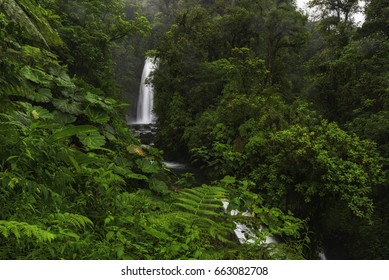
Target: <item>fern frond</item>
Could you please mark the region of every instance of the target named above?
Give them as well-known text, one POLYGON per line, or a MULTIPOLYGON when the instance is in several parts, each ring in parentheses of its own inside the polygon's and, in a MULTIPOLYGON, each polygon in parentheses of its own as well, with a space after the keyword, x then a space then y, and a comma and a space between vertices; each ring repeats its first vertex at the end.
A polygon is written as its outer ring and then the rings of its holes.
MULTIPOLYGON (((156 219, 158 220, 159 224, 163 225, 165 232, 168 232, 168 234, 172 234, 177 233, 178 229, 186 226, 198 228, 202 234, 202 238, 205 239, 209 238, 216 239, 222 242, 227 243, 231 242, 228 237, 234 228, 234 223, 227 223, 220 220, 215 220, 215 215, 200 216, 196 214, 187 212, 177 211, 178 212, 165 213, 157 216, 156 219)), ((158 229, 162 231, 162 226, 158 229)))
POLYGON ((75 183, 75 180, 74 175, 70 169, 64 166, 60 168, 55 172, 54 173, 52 177, 52 184, 54 188, 55 191, 61 194, 69 194, 73 192, 74 192, 74 190, 71 186, 75 183))
POLYGON ((65 224, 67 224, 76 228, 81 229, 86 228, 88 225, 91 226, 93 225, 93 222, 88 218, 82 215, 70 213, 64 212, 66 213, 59 213, 51 214, 50 217, 54 220, 51 220, 52 223, 65 224))
POLYGON ((145 232, 158 239, 165 240, 169 240, 173 239, 169 236, 169 234, 165 232, 166 228, 159 229, 154 226, 146 224, 141 224, 141 226, 144 230, 145 232))
POLYGON ((56 235, 46 230, 40 228, 36 225, 32 225, 25 222, 11 221, 0 220, 0 232, 5 238, 9 238, 12 235, 18 240, 24 237, 24 236, 29 238, 33 237, 39 242, 50 242, 55 239, 56 235))
POLYGON ((192 212, 196 215, 219 215, 215 210, 219 209, 222 210, 222 205, 221 200, 226 197, 226 190, 219 187, 203 185, 203 186, 198 187, 190 189, 186 189, 180 192, 176 199, 178 202, 174 203, 179 207, 191 212, 192 212))
POLYGON ((225 189, 220 187, 203 185, 203 186, 198 187, 181 191, 177 196, 175 205, 182 209, 184 211, 176 212, 177 223, 192 225, 200 229, 204 235, 203 238, 207 236, 225 243, 231 242, 229 236, 234 227, 234 223, 225 221, 230 218, 228 215, 223 215, 223 207, 222 200, 228 197, 225 189))

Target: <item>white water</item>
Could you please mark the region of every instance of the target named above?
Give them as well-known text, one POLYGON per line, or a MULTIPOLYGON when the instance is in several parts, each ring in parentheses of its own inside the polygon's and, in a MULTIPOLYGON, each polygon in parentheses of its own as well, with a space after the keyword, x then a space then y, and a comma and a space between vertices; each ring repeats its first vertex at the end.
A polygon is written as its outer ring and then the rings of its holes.
POLYGON ((181 170, 188 169, 188 166, 185 164, 179 162, 167 161, 162 162, 164 163, 167 168, 172 169, 176 169, 181 170))
POLYGON ((137 106, 137 113, 135 122, 132 124, 150 124, 155 122, 155 117, 153 113, 153 105, 154 93, 153 86, 147 82, 147 78, 149 78, 150 73, 154 70, 155 66, 152 58, 146 58, 145 63, 142 74, 140 87, 139 92, 139 96, 137 106))
MULTIPOLYGON (((242 244, 247 243, 255 243, 258 238, 252 231, 251 229, 244 224, 236 222, 234 222, 236 226, 235 231, 234 229, 235 236, 240 240, 238 241, 242 244)), ((263 241, 267 244, 274 243, 278 243, 278 241, 272 236, 266 236, 266 239, 263 241)), ((227 213, 229 202, 228 200, 224 200, 222 201, 224 212, 227 213)), ((230 211, 230 215, 234 216, 239 214, 240 210, 234 209, 230 211)), ((247 211, 244 212, 240 215, 249 217, 253 216, 247 211)), ((260 229, 261 232, 263 228, 261 224, 260 229)))

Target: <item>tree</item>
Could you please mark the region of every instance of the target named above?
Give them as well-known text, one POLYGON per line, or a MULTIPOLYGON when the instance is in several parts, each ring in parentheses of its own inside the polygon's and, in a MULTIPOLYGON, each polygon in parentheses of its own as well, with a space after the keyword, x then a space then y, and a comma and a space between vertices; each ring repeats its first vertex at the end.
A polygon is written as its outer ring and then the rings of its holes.
POLYGON ((111 52, 112 50, 112 43, 130 34, 146 34, 150 29, 149 24, 146 18, 142 16, 138 16, 131 20, 127 20, 124 11, 124 1, 65 1, 60 0, 46 4, 61 17, 61 22, 57 24, 58 30, 67 47, 59 50, 62 59, 68 64, 70 73, 81 77, 86 81, 96 85, 105 90, 112 93, 117 96, 119 91, 113 77, 111 52))
POLYGON ((379 159, 372 143, 361 141, 338 128, 336 124, 323 121, 318 125, 310 128, 299 125, 294 125, 288 129, 276 132, 262 139, 253 137, 247 144, 248 156, 248 162, 257 166, 251 174, 257 184, 267 191, 270 199, 274 199, 285 204, 285 209, 292 209, 303 216, 308 215, 318 216, 330 206, 333 200, 339 199, 344 201, 353 214, 359 217, 369 218, 373 210, 373 205, 369 195, 374 187, 379 183, 380 169, 379 159))
POLYGON ((366 17, 361 30, 360 29, 360 33, 364 34, 365 36, 368 35, 381 32, 389 36, 389 19, 388 21, 389 16, 388 1, 386 0, 372 0, 367 3, 367 7, 365 9, 365 15, 366 17))
POLYGON ((332 18, 336 21, 333 23, 348 22, 351 20, 352 15, 360 11, 359 2, 358 0, 311 0, 308 5, 311 8, 315 7, 320 14, 321 18, 332 18))
POLYGON ((317 11, 321 13, 318 25, 319 30, 324 36, 329 46, 332 46, 333 50, 338 53, 340 48, 344 47, 349 41, 354 31, 355 27, 353 23, 352 15, 357 12, 360 11, 359 2, 358 0, 323 0, 325 1, 317 0, 313 0, 309 2, 309 7, 316 7, 317 11))
POLYGON ((289 76, 298 59, 297 55, 301 50, 304 45, 307 38, 307 33, 305 28, 306 18, 300 12, 296 11, 295 5, 289 1, 277 1, 271 2, 269 6, 265 6, 264 19, 264 41, 266 45, 266 64, 269 74, 267 83, 270 85, 281 85, 288 91, 288 84, 289 76))
MULTIPOLYGON (((298 50, 305 42, 304 16, 297 12, 295 6, 286 0, 276 4, 272 2, 267 4, 247 1, 238 3, 224 1, 214 3, 208 11, 201 6, 195 6, 179 14, 171 28, 159 42, 156 52, 159 60, 159 68, 155 71, 153 81, 156 93, 155 111, 158 116, 157 142, 167 149, 166 143, 176 143, 173 147, 169 146, 168 151, 175 151, 175 147, 180 147, 180 154, 187 153, 185 141, 190 138, 194 141, 195 136, 188 137, 190 128, 196 126, 195 119, 201 120, 201 114, 215 107, 221 113, 228 102, 234 100, 234 107, 239 110, 238 104, 246 104, 248 100, 256 100, 255 95, 259 95, 267 87, 279 87, 286 97, 295 86, 287 80, 298 66, 291 60, 298 57, 298 50), (180 111, 169 107, 180 103, 180 111), (173 112, 182 112, 181 116, 173 116, 173 112)), ((248 112, 241 114, 226 113, 225 118, 235 123, 228 128, 236 133, 239 120, 246 120, 250 117, 248 112)))

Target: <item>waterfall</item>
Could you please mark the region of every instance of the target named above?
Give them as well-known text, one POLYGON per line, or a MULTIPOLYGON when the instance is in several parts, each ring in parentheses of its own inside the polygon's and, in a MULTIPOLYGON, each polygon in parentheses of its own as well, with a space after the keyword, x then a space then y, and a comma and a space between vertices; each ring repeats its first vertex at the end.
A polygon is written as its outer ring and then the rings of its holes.
POLYGON ((145 63, 142 74, 140 87, 139 92, 139 96, 137 106, 137 112, 136 119, 134 124, 150 124, 155 122, 155 117, 153 113, 153 94, 154 94, 152 85, 147 83, 147 79, 152 71, 155 67, 155 65, 151 58, 146 58, 145 63))

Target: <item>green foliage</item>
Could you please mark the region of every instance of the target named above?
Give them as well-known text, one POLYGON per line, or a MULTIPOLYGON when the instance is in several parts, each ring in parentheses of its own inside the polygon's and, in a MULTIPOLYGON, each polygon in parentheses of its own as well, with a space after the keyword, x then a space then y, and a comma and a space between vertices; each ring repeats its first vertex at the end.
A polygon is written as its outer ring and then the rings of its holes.
MULTIPOLYGON (((294 204, 297 201, 289 202, 287 197, 296 198, 288 192, 301 194, 306 204, 312 203, 319 206, 318 202, 325 203, 324 197, 328 196, 332 199, 338 197, 346 202, 348 206, 355 215, 361 217, 370 217, 373 209, 372 202, 368 195, 374 186, 379 183, 380 169, 379 159, 372 144, 348 135, 333 123, 322 122, 321 126, 316 126, 310 129, 296 125, 287 130, 281 131, 271 135, 269 140, 247 144, 248 148, 265 151, 269 148, 269 154, 265 155, 267 164, 259 164, 260 167, 252 172, 252 176, 264 184, 264 188, 269 191, 273 199, 286 198, 285 204, 290 208, 290 203, 294 204)), ((312 204, 309 208, 314 212, 312 204)))
MULTIPOLYGON (((374 211, 371 216, 370 224, 357 219, 353 219, 350 213, 344 209, 339 202, 334 202, 331 207, 326 207, 330 213, 336 213, 342 221, 334 222, 322 217, 322 233, 326 244, 337 258, 375 259, 387 254, 386 248, 380 249, 369 241, 386 239, 387 228, 380 222, 385 219, 387 195, 386 187, 388 178, 387 173, 388 164, 387 97, 388 81, 387 77, 388 59, 387 32, 385 26, 385 15, 386 11, 383 7, 385 1, 371 1, 367 6, 365 11, 366 19, 362 27, 354 31, 350 16, 348 22, 330 21, 319 23, 319 27, 326 27, 320 31, 323 40, 320 44, 316 37, 312 44, 316 44, 314 54, 308 61, 307 65, 309 97, 314 103, 315 107, 326 117, 336 122, 348 131, 357 135, 362 139, 373 141, 377 144, 377 149, 381 157, 379 161, 382 166, 383 172, 379 174, 379 181, 372 185, 372 191, 370 197, 374 204, 374 211), (352 239, 362 240, 358 247, 345 241, 352 239), (374 231, 379 223, 382 231, 374 231), (340 226, 347 223, 349 226, 340 226), (370 251, 375 246, 374 252, 370 251)), ((343 16, 340 21, 348 21, 345 12, 353 13, 356 1, 351 6, 337 7, 343 16)), ((357 172, 355 166, 343 167, 354 171, 350 174, 353 179, 363 180, 362 172, 357 172)), ((363 202, 354 198, 353 204, 363 202)), ((365 177, 366 185, 370 183, 365 177)))
POLYGON ((309 23, 312 37, 307 41, 306 19, 290 1, 116 1, 112 0, 50 1, 0 0, 0 154, 0 259, 290 259, 317 258, 318 248, 327 247, 330 257, 387 258, 387 253, 387 162, 388 149, 387 132, 387 57, 388 52, 385 1, 372 0, 366 10, 366 23, 357 31, 350 18, 357 9, 356 1, 311 1, 312 5, 322 6, 322 19, 316 23, 309 23), (150 47, 159 64, 151 79, 156 91, 155 108, 158 119, 157 143, 169 154, 190 158, 215 182, 196 187, 192 175, 174 176, 161 161, 163 153, 155 148, 145 148, 130 132, 123 119, 123 104, 117 100, 120 90, 114 76, 114 57, 118 64, 116 69, 127 69, 119 75, 121 82, 135 81, 138 56, 150 47), (251 230, 245 233, 246 241, 238 240, 234 232, 238 224, 245 224, 251 230), (311 104, 315 107, 329 122, 311 110, 311 104), (140 38, 151 31, 151 41, 140 38), (265 243, 271 235, 278 243, 265 243), (142 10, 152 22, 153 31, 146 17, 141 15, 142 10))
POLYGON ((233 151, 231 145, 221 143, 217 142, 214 142, 211 150, 206 147, 195 148, 191 151, 193 155, 193 163, 200 161, 203 165, 205 164, 209 170, 208 175, 212 178, 219 178, 229 174, 237 174, 241 167, 243 162, 244 158, 240 152, 233 151))
POLYGON ((386 130, 387 92, 387 50, 383 16, 385 12, 376 10, 383 4, 372 0, 367 23, 357 33, 351 16, 359 9, 356 1, 311 1, 311 5, 321 7, 321 20, 306 24, 306 19, 290 2, 210 1, 205 4, 179 3, 174 7, 178 13, 169 30, 158 41, 154 53, 160 63, 153 75, 152 81, 156 91, 155 110, 158 117, 157 144, 167 152, 177 156, 188 153, 194 164, 198 166, 212 179, 220 179, 226 176, 235 176, 239 181, 254 182, 255 188, 250 188, 249 194, 263 196, 267 207, 293 211, 300 218, 309 218, 312 232, 307 234, 315 241, 307 251, 310 258, 316 258, 318 249, 328 240, 337 236, 334 227, 347 236, 351 232, 338 221, 331 227, 324 216, 337 211, 361 229, 376 219, 374 211, 375 195, 386 184, 387 144, 386 130), (373 13, 379 17, 379 24, 373 23, 373 13), (312 36, 308 38, 308 27, 312 36))
POLYGON ((42 229, 35 225, 31 225, 25 222, 9 221, 0 221, 0 233, 6 238, 12 239, 13 236, 16 240, 25 239, 29 238, 34 237, 38 243, 47 242, 51 242, 56 236, 52 233, 48 231, 42 229))
POLYGON ((49 23, 44 9, 37 5, 36 1, 10 0, 4 0, 0 2, 0 11, 4 11, 4 12, 11 21, 19 26, 21 30, 21 33, 24 39, 28 39, 35 42, 38 38, 46 47, 62 45, 62 41, 55 30, 51 27, 49 23))
MULTIPOLYGON (((206 185, 189 189, 183 189, 171 195, 171 199, 162 201, 154 199, 148 192, 140 191, 131 194, 127 193, 120 194, 117 198, 118 202, 117 207, 119 215, 107 217, 105 221, 109 231, 106 236, 106 240, 117 252, 119 256, 132 259, 144 258, 149 259, 221 259, 282 258, 301 258, 303 252, 299 252, 294 239, 303 230, 302 223, 299 219, 293 220, 299 224, 292 229, 286 221, 285 227, 290 229, 289 233, 279 231, 283 220, 294 219, 290 216, 278 212, 278 226, 274 224, 274 230, 280 234, 286 234, 285 244, 274 244, 271 249, 261 241, 264 237, 262 233, 258 239, 258 244, 239 244, 232 233, 237 221, 250 223, 254 227, 258 227, 259 219, 240 216, 232 216, 223 212, 221 199, 228 199, 232 193, 221 185, 225 184, 220 182, 220 184, 210 186, 206 185), (121 229, 117 226, 122 223, 121 229)), ((235 192, 242 191, 238 187, 235 192)), ((248 197, 249 192, 245 191, 248 197)))
POLYGON ((387 8, 387 4, 386 0, 371 0, 368 4, 365 10, 365 14, 366 18, 361 30, 358 30, 363 34, 368 35, 383 32, 387 36, 389 35, 388 30, 389 24, 388 19, 389 15, 389 11, 387 8))
POLYGON ((87 0, 79 1, 66 1, 58 0, 46 3, 46 6, 59 16, 59 20, 56 24, 59 33, 65 43, 65 47, 59 51, 62 60, 69 66, 69 70, 72 75, 77 75, 87 82, 106 91, 111 93, 111 96, 119 97, 119 90, 118 85, 114 79, 112 53, 114 42, 118 41, 129 35, 139 34, 146 35, 150 29, 149 21, 143 16, 135 15, 133 19, 128 19, 124 12, 125 5, 123 1, 91 1, 87 0))
POLYGON ((52 222, 62 226, 65 225, 69 225, 73 227, 74 228, 79 229, 86 228, 88 224, 89 226, 94 225, 92 221, 86 217, 78 214, 64 213, 58 213, 48 216, 53 219, 52 222))
MULTIPOLYGON (((1 11, 2 36, 0 62, 2 69, 7 69, 0 73, 1 90, 0 123, 0 138, 2 146, 0 153, 0 202, 2 209, 0 216, 0 259, 87 259, 118 258, 104 242, 108 230, 105 226, 108 217, 116 213, 116 197, 140 189, 152 189, 156 196, 169 192, 169 186, 164 181, 170 180, 159 160, 158 152, 142 150, 139 141, 132 136, 119 111, 123 104, 108 96, 105 92, 78 78, 71 77, 67 69, 54 53, 42 48, 21 31, 13 23, 15 14, 10 12, 3 13, 3 7, 15 12, 24 1, 9 1, 3 6, 3 0, 0 5, 1 11), (97 244, 101 244, 101 249, 95 250, 97 244)), ((36 21, 49 11, 37 6, 27 12, 36 21)), ((21 19, 19 27, 28 30, 35 21, 27 22, 21 19)), ((36 29, 46 35, 47 29, 36 24, 36 29)), ((52 43, 45 36, 46 43, 52 43)))
POLYGON ((59 131, 55 133, 50 137, 49 141, 57 141, 64 138, 68 138, 74 135, 84 133, 96 132, 97 130, 97 128, 89 125, 79 125, 81 126, 68 127, 59 131))
MULTIPOLYGON (((206 134, 197 124, 204 121, 204 114, 208 119, 210 111, 219 110, 218 114, 214 117, 219 120, 211 123, 228 123, 228 130, 234 133, 243 122, 258 114, 258 104, 265 101, 260 96, 268 87, 281 88, 290 91, 291 85, 284 79, 291 74, 292 70, 288 68, 286 61, 298 54, 298 47, 304 44, 306 33, 304 27, 305 17, 296 11, 294 6, 289 3, 231 3, 211 2, 211 9, 207 9, 208 5, 194 5, 179 11, 174 24, 158 42, 155 54, 159 60, 159 66, 153 76, 153 84, 156 90, 155 111, 158 117, 157 143, 164 149, 177 154, 188 153, 188 143, 190 149, 210 144, 209 141, 193 147, 192 142, 198 142, 197 133, 206 134), (255 13, 259 9, 262 13, 255 13)), ((230 135, 232 142, 237 135, 230 135)))

